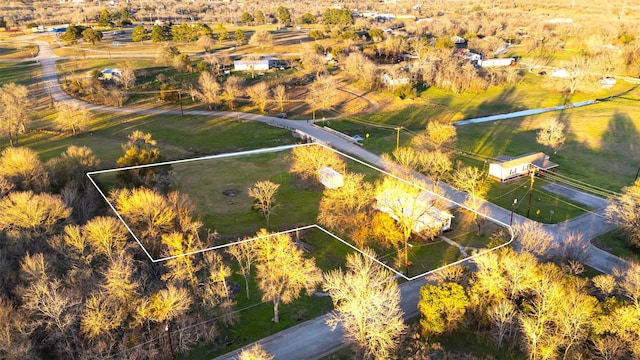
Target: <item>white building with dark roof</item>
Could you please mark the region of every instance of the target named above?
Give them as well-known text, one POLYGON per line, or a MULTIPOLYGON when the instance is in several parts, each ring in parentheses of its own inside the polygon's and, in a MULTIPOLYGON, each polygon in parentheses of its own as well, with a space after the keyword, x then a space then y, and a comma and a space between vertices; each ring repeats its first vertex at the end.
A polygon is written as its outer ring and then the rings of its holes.
POLYGON ((490 163, 489 168, 489 176, 502 182, 510 180, 529 174, 532 168, 539 170, 546 171, 558 166, 558 164, 549 161, 549 156, 541 152, 535 152, 513 157, 504 155, 496 157, 494 162, 490 163))

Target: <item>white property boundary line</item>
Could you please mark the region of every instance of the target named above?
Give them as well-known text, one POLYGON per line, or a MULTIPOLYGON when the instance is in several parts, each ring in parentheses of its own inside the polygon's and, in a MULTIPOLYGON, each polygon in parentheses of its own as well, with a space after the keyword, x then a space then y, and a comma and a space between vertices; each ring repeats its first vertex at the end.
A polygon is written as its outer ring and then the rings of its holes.
POLYGON ((510 230, 511 236, 509 241, 499 246, 485 250, 451 263, 409 278, 402 273, 363 252, 358 248, 317 224, 313 224, 263 236, 240 240, 234 242, 206 248, 182 254, 155 259, 144 246, 119 213, 102 190, 91 176, 108 173, 145 168, 207 160, 228 158, 249 155, 279 152, 303 146, 321 146, 353 161, 422 190, 465 209, 475 212, 473 209, 437 194, 423 187, 349 155, 336 150, 324 144, 310 143, 304 144, 288 145, 262 149, 215 155, 156 163, 88 172, 87 176, 91 182, 146 255, 153 263, 157 263, 178 258, 184 256, 189 256, 209 251, 216 250, 251 241, 267 238, 275 235, 288 234, 293 232, 315 228, 323 232, 388 269, 398 276, 408 281, 423 277, 447 267, 453 266, 489 252, 511 244, 514 240, 514 232, 511 226, 501 221, 485 215, 478 214, 510 230))

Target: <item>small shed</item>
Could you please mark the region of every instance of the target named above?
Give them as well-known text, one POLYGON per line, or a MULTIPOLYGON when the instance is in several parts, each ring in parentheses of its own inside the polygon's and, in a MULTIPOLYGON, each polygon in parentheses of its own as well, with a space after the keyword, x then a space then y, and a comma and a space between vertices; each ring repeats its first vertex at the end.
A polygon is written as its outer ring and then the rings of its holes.
POLYGON ((496 161, 491 163, 489 166, 489 176, 502 182, 514 179, 518 177, 526 175, 530 173, 532 167, 545 171, 549 170, 558 166, 558 164, 549 161, 549 156, 541 152, 534 152, 514 157, 502 155, 495 158, 496 161))
POLYGON ((344 178, 342 174, 331 168, 326 166, 319 169, 318 172, 319 176, 319 180, 326 188, 333 189, 341 187, 344 185, 344 178))
POLYGON ((384 212, 397 221, 399 220, 396 212, 401 209, 403 216, 411 218, 417 218, 412 229, 414 233, 419 233, 426 229, 437 228, 442 232, 451 229, 451 221, 453 217, 448 211, 440 209, 434 206, 434 199, 431 193, 424 191, 417 195, 409 194, 403 196, 391 191, 384 191, 376 196, 376 208, 380 211, 384 212))

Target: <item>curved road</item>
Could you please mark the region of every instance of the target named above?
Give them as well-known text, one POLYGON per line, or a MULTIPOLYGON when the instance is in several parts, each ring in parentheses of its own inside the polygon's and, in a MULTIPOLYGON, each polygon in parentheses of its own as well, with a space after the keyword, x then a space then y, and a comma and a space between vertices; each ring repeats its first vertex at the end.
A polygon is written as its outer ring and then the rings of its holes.
MULTIPOLYGON (((321 316, 261 340, 264 347, 278 359, 294 360, 301 359, 317 359, 344 346, 339 328, 333 332, 325 325, 326 316, 321 316)), ((602 272, 611 274, 617 269, 624 269, 629 266, 627 262, 591 245, 590 239, 612 229, 612 225, 606 223, 603 216, 604 208, 600 208, 559 224, 543 226, 546 230, 553 234, 556 242, 562 244, 568 233, 578 233, 583 235, 582 240, 589 253, 586 264, 602 272)), ((350 154, 382 169, 388 169, 381 157, 368 151, 344 138, 324 130, 307 121, 299 121, 246 113, 185 110, 186 115, 220 116, 258 121, 271 125, 301 132, 340 151, 350 154)), ((40 51, 35 59, 41 62, 43 70, 43 79, 49 86, 54 101, 71 101, 79 103, 88 109, 115 112, 158 114, 180 114, 180 111, 152 110, 141 110, 92 105, 73 99, 61 90, 55 70, 55 63, 58 58, 52 51, 47 42, 37 41, 40 51)), ((401 306, 407 319, 418 314, 417 306, 420 287, 426 282, 423 278, 401 284, 401 306)), ((487 202, 485 206, 490 217, 508 223, 511 211, 487 202)), ((447 198, 460 203, 464 201, 465 194, 443 183, 447 198)), ((498 118, 492 117, 492 120, 523 116, 516 113, 502 115, 498 118)), ((217 359, 231 359, 237 356, 237 351, 222 356, 217 359)), ((516 222, 531 221, 515 213, 514 218, 516 222)), ((606 204, 606 200, 599 198, 600 204, 606 204)))

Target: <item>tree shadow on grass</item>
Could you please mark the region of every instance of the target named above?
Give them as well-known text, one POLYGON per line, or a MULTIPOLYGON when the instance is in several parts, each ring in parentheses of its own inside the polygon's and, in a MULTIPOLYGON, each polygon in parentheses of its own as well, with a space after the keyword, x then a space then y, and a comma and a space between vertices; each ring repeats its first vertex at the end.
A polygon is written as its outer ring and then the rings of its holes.
POLYGON ((508 87, 505 87, 500 94, 493 98, 485 100, 476 107, 469 107, 464 110, 465 119, 473 118, 475 117, 506 113, 523 110, 525 109, 524 105, 517 100, 517 94, 515 86, 508 87))
POLYGON ((625 182, 631 183, 634 179, 634 172, 640 164, 640 133, 630 116, 625 113, 615 112, 613 116, 609 121, 607 129, 602 135, 601 140, 602 150, 605 155, 613 158, 626 159, 626 161, 611 161, 607 163, 614 169, 602 169, 609 173, 623 175, 629 179, 625 182))

